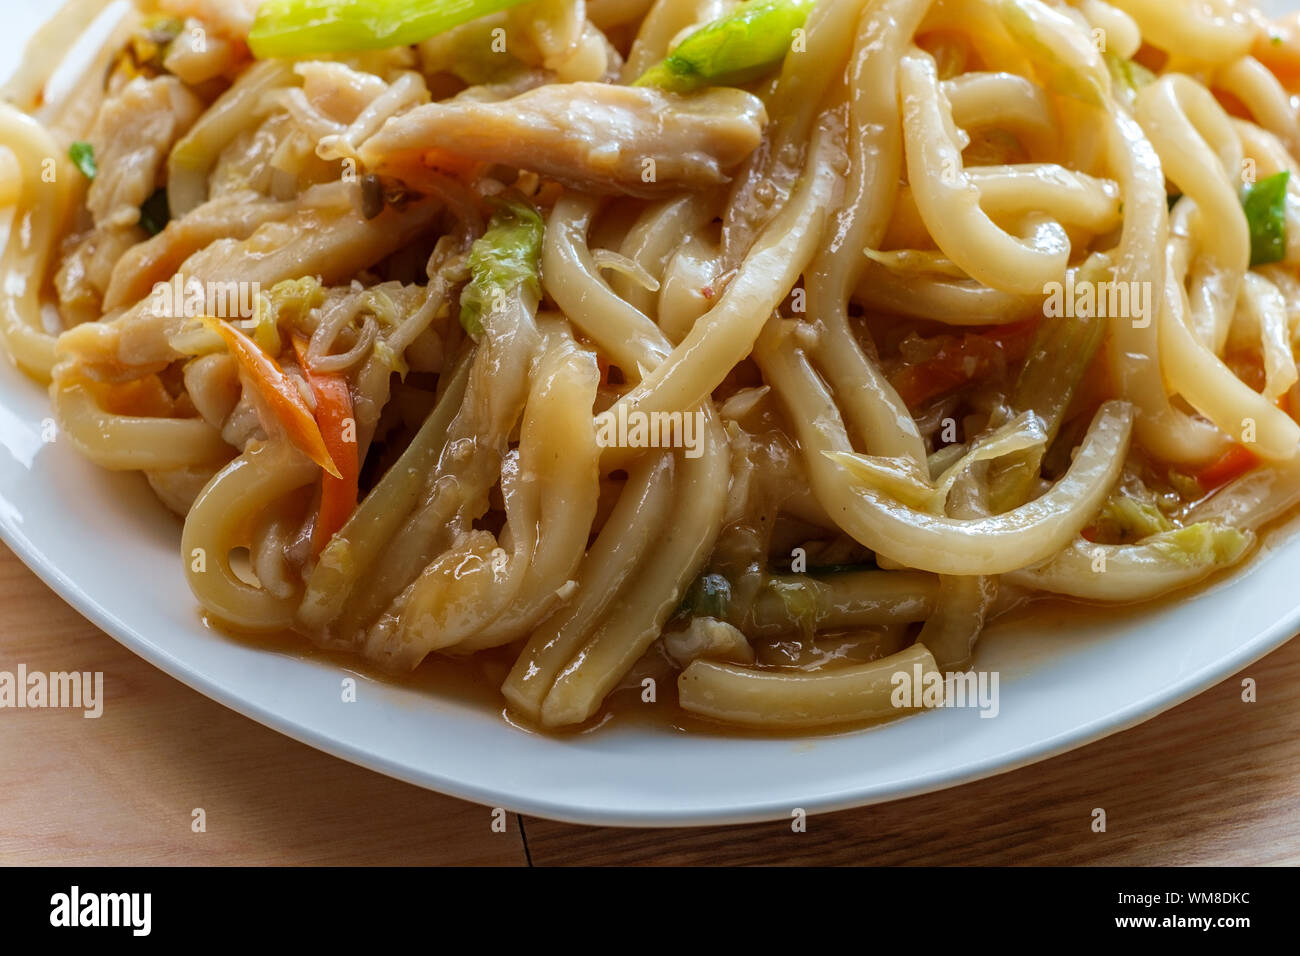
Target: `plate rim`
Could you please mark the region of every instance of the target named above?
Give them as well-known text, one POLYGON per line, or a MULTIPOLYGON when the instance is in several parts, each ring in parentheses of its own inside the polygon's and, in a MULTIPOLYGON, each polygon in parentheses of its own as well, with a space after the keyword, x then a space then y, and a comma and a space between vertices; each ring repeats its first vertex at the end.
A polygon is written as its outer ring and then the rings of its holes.
MULTIPOLYGON (((25 566, 62 600, 123 647, 196 692, 272 730, 336 758, 422 788, 489 807, 501 807, 511 812, 579 825, 654 829, 749 824, 788 819, 791 811, 788 802, 762 799, 729 807, 676 811, 666 807, 649 816, 642 810, 622 811, 512 793, 494 785, 481 785, 398 762, 333 737, 305 723, 227 691, 197 669, 144 637, 136 628, 88 594, 46 556, 35 541, 6 521, 0 521, 0 536, 25 566)), ((1012 751, 1010 755, 989 756, 958 767, 925 773, 903 788, 883 784, 819 794, 806 800, 802 808, 810 815, 838 812, 952 789, 1043 762, 1140 725, 1201 694, 1289 642, 1300 628, 1299 602, 1288 613, 1227 655, 1153 696, 1137 701, 1078 727, 1012 751)), ((872 727, 848 735, 870 735, 872 727)), ((1281 560, 1280 554, 1263 560, 1281 560)), ((1249 565, 1237 573, 1250 573, 1249 565)), ((0 388, 0 402, 7 389, 0 388)))

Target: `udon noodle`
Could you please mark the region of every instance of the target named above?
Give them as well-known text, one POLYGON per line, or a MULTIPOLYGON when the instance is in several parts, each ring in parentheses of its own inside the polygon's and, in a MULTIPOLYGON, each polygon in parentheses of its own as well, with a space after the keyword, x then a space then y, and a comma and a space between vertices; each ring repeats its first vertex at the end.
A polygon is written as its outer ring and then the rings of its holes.
POLYGON ((673 673, 684 710, 716 721, 777 730, 867 720, 895 714, 891 674, 962 670, 991 617, 1041 594, 1106 603, 1151 601, 1244 560, 1264 527, 1300 500, 1297 346, 1300 326, 1300 20, 1273 21, 1236 0, 462 0, 352 4, 304 0, 69 0, 31 41, 0 107, 0 198, 13 212, 0 275, 0 334, 18 367, 48 385, 60 435, 104 469, 138 471, 184 523, 179 556, 201 611, 221 626, 248 632, 286 631, 396 670, 497 648, 514 660, 500 691, 517 716, 545 729, 585 726, 615 689, 673 673), (80 61, 68 54, 92 21, 103 42, 80 61))

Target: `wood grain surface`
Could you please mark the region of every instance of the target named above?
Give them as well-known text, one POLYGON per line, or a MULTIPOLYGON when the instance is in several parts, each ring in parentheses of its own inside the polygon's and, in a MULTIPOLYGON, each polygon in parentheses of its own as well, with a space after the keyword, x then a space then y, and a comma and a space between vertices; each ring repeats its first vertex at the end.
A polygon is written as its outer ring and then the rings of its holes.
POLYGON ((743 827, 658 831, 587 828, 511 816, 504 832, 494 832, 490 810, 388 779, 310 749, 208 700, 139 659, 81 618, 0 545, 0 670, 103 670, 113 705, 96 721, 69 710, 0 710, 0 864, 534 864, 1298 864, 1300 852, 1300 641, 1294 641, 1232 679, 1148 723, 1073 753, 991 779, 927 796, 809 819, 804 833, 784 821, 743 827), (1242 702, 1241 677, 1256 679, 1258 702, 1242 702), (1106 833, 1092 832, 1093 811, 1106 810, 1106 833), (192 832, 194 809, 204 810, 206 832, 192 832))

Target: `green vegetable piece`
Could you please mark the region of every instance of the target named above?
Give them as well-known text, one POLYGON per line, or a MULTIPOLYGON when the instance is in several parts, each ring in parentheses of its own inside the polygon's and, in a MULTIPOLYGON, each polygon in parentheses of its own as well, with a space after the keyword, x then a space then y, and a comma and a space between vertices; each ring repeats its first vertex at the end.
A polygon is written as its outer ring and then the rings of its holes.
POLYGON ((1240 530, 1208 521, 1204 521, 1162 534, 1150 542, 1153 547, 1173 560, 1186 566, 1210 565, 1223 566, 1235 563, 1251 544, 1252 536, 1240 530))
POLYGON ((688 590, 678 611, 685 616, 710 617, 725 621, 732 596, 730 582, 721 574, 711 573, 703 575, 696 579, 688 590))
POLYGON ((673 92, 684 93, 708 86, 741 84, 759 78, 781 62, 790 51, 795 31, 803 26, 816 0, 748 0, 728 15, 703 27, 686 37, 664 60, 647 70, 633 85, 656 86, 673 92))
POLYGON ((540 216, 529 204, 514 200, 498 200, 485 234, 472 245, 469 258, 471 280, 462 292, 460 319, 462 325, 469 334, 476 337, 483 333, 483 316, 501 308, 506 297, 521 287, 534 295, 540 295, 540 255, 544 226, 540 216))
POLYGON ((822 614, 822 603, 820 599, 820 592, 825 590, 825 586, 814 580, 805 576, 774 577, 768 579, 764 587, 779 598, 789 621, 793 622, 804 637, 811 638, 815 633, 822 614))
POLYGON ((174 17, 157 17, 145 23, 145 31, 149 40, 160 47, 165 47, 176 39, 185 27, 181 19, 174 17))
POLYGON ((1284 171, 1244 188, 1241 200, 1248 224, 1251 242, 1251 267, 1279 262, 1285 258, 1287 241, 1286 230, 1286 198, 1290 172, 1284 171))
POLYGON ((467 22, 522 4, 528 0, 266 0, 259 9, 248 39, 250 49, 257 58, 294 57, 405 46, 415 44, 467 22))
POLYGON ((93 147, 90 143, 82 141, 72 143, 68 155, 87 180, 94 180, 98 171, 93 147))
POLYGON ((1113 88, 1122 92, 1131 106, 1140 91, 1157 80, 1155 73, 1133 60, 1124 58, 1109 52, 1101 54, 1113 80, 1113 88))
POLYGON ((1097 541, 1114 544, 1132 544, 1153 536, 1175 530, 1175 525, 1159 508, 1152 494, 1143 487, 1138 489, 1118 489, 1111 495, 1094 520, 1093 525, 1097 541))

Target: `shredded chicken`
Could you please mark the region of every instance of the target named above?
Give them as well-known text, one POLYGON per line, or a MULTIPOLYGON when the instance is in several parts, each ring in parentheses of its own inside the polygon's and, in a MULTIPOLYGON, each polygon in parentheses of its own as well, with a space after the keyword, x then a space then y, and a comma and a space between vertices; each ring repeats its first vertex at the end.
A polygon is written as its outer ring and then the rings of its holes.
POLYGON ((168 152, 200 114, 203 105, 176 77, 136 78, 104 100, 88 137, 98 171, 86 194, 93 227, 66 244, 66 253, 54 280, 63 318, 69 326, 99 319, 104 311, 103 299, 111 288, 114 271, 123 254, 148 237, 139 225, 142 205, 155 193, 168 152))
MULTIPOLYGON (((350 206, 312 207, 303 200, 287 220, 266 222, 246 239, 222 238, 190 256, 177 271, 189 281, 254 283, 265 290, 284 280, 316 275, 327 285, 348 283, 358 273, 407 245, 429 228, 444 207, 432 199, 413 203, 399 211, 390 209, 367 221, 350 206)), ((65 333, 60 350, 76 358, 83 374, 101 380, 119 380, 158 370, 180 357, 168 339, 183 323, 182 317, 157 313, 155 300, 149 295, 111 321, 89 324, 65 333)))
POLYGON ((663 641, 666 652, 680 667, 684 667, 692 661, 698 659, 709 659, 749 665, 753 664, 755 657, 753 648, 743 633, 731 624, 709 617, 694 617, 686 629, 665 635, 663 641))
POLYGON ((223 428, 241 398, 242 387, 238 377, 238 366, 229 352, 204 355, 187 363, 183 372, 185 387, 199 415, 213 427, 219 430, 223 428))
POLYGON ((458 93, 447 102, 457 104, 482 103, 493 103, 505 101, 553 82, 553 76, 544 70, 525 68, 512 73, 508 77, 495 82, 470 86, 458 93))
POLYGON ((176 77, 165 76, 152 79, 137 77, 105 102, 88 137, 94 151, 98 172, 88 191, 87 204, 97 227, 130 227, 139 222, 141 205, 150 198, 157 186, 160 172, 173 145, 190 128, 204 106, 176 77))
POLYGON ((171 221, 161 233, 131 248, 117 260, 105 293, 103 305, 106 311, 136 303, 149 293, 157 283, 167 281, 190 256, 220 239, 244 240, 266 222, 284 220, 299 207, 296 202, 268 200, 253 191, 224 194, 209 201, 181 219, 171 221))
POLYGON ((350 207, 333 209, 302 206, 289 220, 267 222, 246 240, 221 239, 187 260, 180 271, 209 281, 237 280, 258 283, 266 289, 285 279, 316 275, 325 285, 348 282, 357 274, 423 235, 443 209, 439 203, 427 200, 411 204, 399 212, 389 209, 369 221, 350 207))
POLYGON ((74 240, 55 277, 55 289, 59 298, 61 314, 66 324, 75 325, 99 319, 104 311, 103 298, 111 287, 111 280, 117 265, 125 255, 129 256, 147 235, 141 228, 94 229, 74 240))
POLYGON ((699 188, 725 182, 729 172, 759 145, 766 116, 762 102, 750 94, 733 88, 716 88, 690 96, 680 96, 652 88, 626 87, 595 83, 544 86, 499 103, 465 102, 423 105, 391 120, 360 148, 361 158, 373 172, 395 172, 431 150, 442 150, 476 161, 506 164, 529 169, 575 187, 595 192, 652 195, 684 187, 699 188))
POLYGON ((209 199, 250 190, 269 195, 275 171, 272 164, 288 139, 293 122, 287 112, 277 111, 253 128, 241 131, 220 153, 209 177, 209 199))

